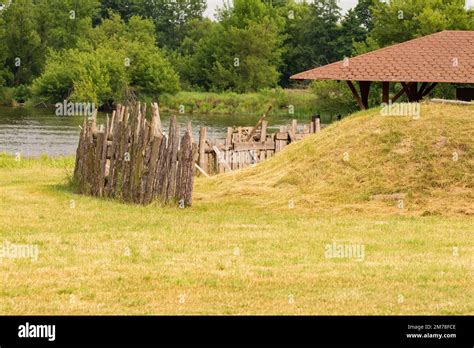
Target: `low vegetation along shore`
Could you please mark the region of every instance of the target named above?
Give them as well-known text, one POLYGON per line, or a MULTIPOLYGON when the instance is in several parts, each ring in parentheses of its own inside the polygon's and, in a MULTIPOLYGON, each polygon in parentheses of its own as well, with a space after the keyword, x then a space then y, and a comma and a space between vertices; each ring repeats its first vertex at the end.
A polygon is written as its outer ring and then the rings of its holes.
MULTIPOLYGON (((264 91, 249 93, 242 93, 224 92, 220 93, 202 92, 179 92, 175 94, 163 94, 159 101, 161 110, 167 112, 191 114, 229 115, 242 114, 254 114, 263 113, 271 104, 273 108, 272 114, 285 115, 290 119, 295 118, 307 117, 310 115, 321 113, 324 115, 334 116, 338 114, 345 114, 349 111, 346 106, 343 107, 337 106, 337 101, 330 103, 323 104, 318 102, 318 98, 314 92, 310 89, 269 89, 264 91)), ((23 104, 16 102, 9 92, 4 92, 3 97, 0 93, 0 104, 7 106, 17 106, 24 105, 28 107, 39 106, 41 107, 48 106, 54 109, 54 104, 48 105, 31 100, 23 104)))
POLYGON ((68 181, 74 165, 74 158, 16 159, 7 155, 0 155, 0 231, 3 244, 37 245, 39 253, 36 261, 26 258, 0 258, 0 311, 6 314, 360 314, 473 314, 474 310, 471 292, 473 256, 473 150, 472 107, 442 106, 423 104, 419 119, 380 116, 380 110, 358 113, 286 148, 272 159, 242 171, 196 180, 194 205, 190 208, 130 205, 75 194, 68 181), (404 194, 394 200, 392 194, 404 194))
POLYGON ((290 118, 307 117, 322 111, 318 108, 316 95, 309 90, 299 89, 270 89, 258 92, 240 94, 231 92, 223 93, 197 92, 180 92, 175 95, 164 94, 160 99, 160 106, 165 111, 189 113, 216 114, 246 114, 263 113, 270 104, 273 108, 272 114, 286 115, 290 118))

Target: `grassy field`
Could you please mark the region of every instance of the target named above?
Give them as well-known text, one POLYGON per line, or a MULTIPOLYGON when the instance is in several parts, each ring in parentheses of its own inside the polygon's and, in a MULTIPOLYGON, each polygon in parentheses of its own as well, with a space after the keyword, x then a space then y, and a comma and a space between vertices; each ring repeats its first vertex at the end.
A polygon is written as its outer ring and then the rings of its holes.
POLYGON ((39 247, 39 260, 0 258, 0 314, 385 314, 474 314, 473 283, 473 167, 472 108, 424 105, 420 119, 379 117, 376 110, 352 116, 318 134, 286 148, 278 156, 253 168, 208 179, 197 178, 193 208, 160 207, 157 203, 145 208, 73 194, 67 179, 73 167, 73 159, 16 159, 0 155, 0 243, 33 244, 39 247), (363 258, 327 256, 327 245, 363 245, 363 258), (370 200, 370 194, 407 193, 401 208, 400 202, 370 200), (460 157, 452 161, 452 154, 457 151, 460 157))

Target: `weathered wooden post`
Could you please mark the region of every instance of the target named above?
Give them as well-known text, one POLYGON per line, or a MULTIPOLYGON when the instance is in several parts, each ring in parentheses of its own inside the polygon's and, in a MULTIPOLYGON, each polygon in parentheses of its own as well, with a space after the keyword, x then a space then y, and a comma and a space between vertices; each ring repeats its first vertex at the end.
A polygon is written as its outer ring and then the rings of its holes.
POLYGON ((226 146, 230 146, 232 145, 232 141, 233 127, 227 127, 226 141, 225 142, 226 146))
POLYGON ((312 116, 312 119, 313 129, 315 133, 320 131, 321 130, 320 115, 318 114, 319 115, 312 116))
POLYGON ((176 192, 175 197, 181 207, 190 206, 192 205, 193 176, 194 160, 194 156, 192 142, 192 132, 189 125, 187 130, 182 138, 181 143, 181 147, 179 155, 176 192))
POLYGON ((262 122, 260 137, 260 142, 265 143, 266 141, 267 133, 268 121, 264 120, 262 122))
POLYGON ((199 151, 198 164, 201 169, 208 173, 209 173, 209 169, 207 163, 207 158, 205 150, 206 146, 206 140, 207 134, 206 127, 201 127, 199 133, 199 151))

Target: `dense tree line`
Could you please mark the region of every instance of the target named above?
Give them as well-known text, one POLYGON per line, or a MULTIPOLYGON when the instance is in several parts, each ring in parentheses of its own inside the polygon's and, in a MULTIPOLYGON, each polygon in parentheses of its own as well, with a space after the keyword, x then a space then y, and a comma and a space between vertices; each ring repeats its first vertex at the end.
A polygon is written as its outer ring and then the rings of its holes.
POLYGON ((342 59, 349 56, 445 29, 474 29, 474 14, 464 7, 464 0, 392 0, 388 3, 378 0, 360 0, 357 6, 343 15, 335 0, 317 0, 309 2, 290 0, 235 0, 219 9, 216 22, 203 17, 206 0, 14 0, 0 5, 0 86, 14 89, 16 98, 21 100, 31 97, 52 103, 66 99, 95 102, 104 105, 129 96, 141 98, 156 98, 162 93, 173 93, 181 89, 194 90, 246 92, 279 86, 287 87, 294 83, 288 79, 294 73, 342 59))

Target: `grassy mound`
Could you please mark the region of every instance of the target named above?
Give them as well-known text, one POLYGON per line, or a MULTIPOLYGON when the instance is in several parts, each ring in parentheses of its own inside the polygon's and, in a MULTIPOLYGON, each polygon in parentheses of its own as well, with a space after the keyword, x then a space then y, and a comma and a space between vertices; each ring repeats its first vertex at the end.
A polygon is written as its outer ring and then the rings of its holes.
POLYGON ((406 116, 381 116, 381 109, 374 109, 353 115, 319 133, 287 147, 275 157, 252 168, 237 172, 221 175, 209 180, 197 181, 197 200, 205 200, 218 197, 231 201, 235 199, 253 201, 261 206, 272 205, 287 208, 289 204, 308 209, 338 211, 359 211, 424 215, 474 214, 474 108, 470 106, 459 106, 422 103, 419 119, 406 116))

